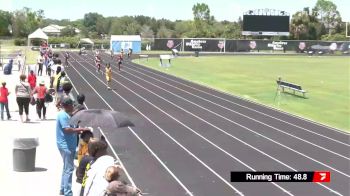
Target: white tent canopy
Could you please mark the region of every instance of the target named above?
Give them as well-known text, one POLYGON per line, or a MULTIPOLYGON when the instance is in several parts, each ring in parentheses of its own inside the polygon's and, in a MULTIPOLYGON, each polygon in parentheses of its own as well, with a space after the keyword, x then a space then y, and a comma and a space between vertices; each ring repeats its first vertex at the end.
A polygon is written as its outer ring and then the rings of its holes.
POLYGON ((32 33, 33 34, 28 35, 28 47, 30 44, 30 40, 33 39, 43 39, 48 41, 48 36, 43 32, 41 28, 38 28, 37 30, 32 33))
POLYGON ((80 43, 86 43, 94 45, 94 43, 91 39, 87 38, 82 38, 80 41, 80 43))
POLYGON ((127 41, 141 41, 141 36, 139 35, 111 35, 111 40, 127 41))

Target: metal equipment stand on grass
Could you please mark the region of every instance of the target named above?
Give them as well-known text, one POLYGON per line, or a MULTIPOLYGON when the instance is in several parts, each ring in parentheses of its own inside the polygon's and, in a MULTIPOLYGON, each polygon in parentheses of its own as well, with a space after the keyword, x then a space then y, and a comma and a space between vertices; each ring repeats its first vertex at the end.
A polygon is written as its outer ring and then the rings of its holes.
POLYGON ((280 104, 280 103, 282 99, 281 93, 281 89, 280 85, 277 85, 276 94, 275 92, 274 101, 275 104, 277 99, 277 105, 279 108, 280 104))

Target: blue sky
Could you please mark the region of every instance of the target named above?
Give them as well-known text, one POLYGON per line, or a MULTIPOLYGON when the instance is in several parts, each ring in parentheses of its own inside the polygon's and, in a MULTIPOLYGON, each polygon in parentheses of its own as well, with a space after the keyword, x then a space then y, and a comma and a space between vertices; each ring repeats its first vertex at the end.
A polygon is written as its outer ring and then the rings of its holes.
MULTIPOLYGON (((0 9, 11 11, 25 7, 29 7, 35 10, 43 9, 46 17, 56 19, 68 19, 73 20, 83 18, 84 14, 90 12, 97 12, 105 16, 141 15, 151 16, 157 18, 164 18, 172 20, 181 19, 192 19, 193 17, 191 7, 198 2, 202 2, 209 5, 212 15, 214 15, 217 20, 227 20, 231 21, 235 20, 246 11, 253 9, 263 9, 267 8, 287 11, 292 15, 293 13, 306 7, 312 8, 315 4, 317 0, 208 0, 204 1, 192 0, 128 0, 126 1, 114 0, 44 0, 0 0, 0 9)), ((350 21, 350 0, 332 0, 337 6, 344 21, 350 21)))

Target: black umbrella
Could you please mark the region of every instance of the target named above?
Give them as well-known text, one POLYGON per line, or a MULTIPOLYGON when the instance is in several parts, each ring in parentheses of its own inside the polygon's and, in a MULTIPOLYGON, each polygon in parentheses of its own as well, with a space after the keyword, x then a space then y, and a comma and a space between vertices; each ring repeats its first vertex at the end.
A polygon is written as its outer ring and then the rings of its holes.
POLYGON ((80 111, 73 116, 71 117, 70 122, 71 125, 78 125, 84 127, 89 127, 108 128, 119 128, 123 127, 134 126, 134 125, 128 118, 128 117, 121 113, 116 111, 106 110, 94 109, 90 109, 88 110, 84 110, 80 111))

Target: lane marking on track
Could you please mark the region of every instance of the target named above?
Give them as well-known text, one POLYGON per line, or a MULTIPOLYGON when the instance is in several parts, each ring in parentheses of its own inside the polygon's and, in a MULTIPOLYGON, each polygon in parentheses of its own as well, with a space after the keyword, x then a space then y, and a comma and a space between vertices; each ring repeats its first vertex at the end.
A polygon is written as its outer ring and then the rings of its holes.
MULTIPOLYGON (((177 97, 190 103, 196 106, 213 114, 232 123, 237 124, 238 122, 232 120, 219 114, 208 109, 185 98, 167 90, 159 86, 155 85, 150 82, 132 74, 126 71, 123 72, 127 73, 132 76, 148 83, 151 85, 177 97)), ((348 157, 335 152, 323 147, 308 141, 291 134, 279 129, 262 122, 261 122, 250 117, 239 113, 234 111, 234 112, 254 121, 259 123, 276 130, 277 131, 285 134, 295 138, 309 144, 314 146, 331 153, 348 160, 350 160, 348 157)))
MULTIPOLYGON (((281 164, 295 171, 297 171, 297 170, 277 159, 260 150, 241 140, 223 130, 193 114, 182 108, 162 97, 154 93, 140 85, 120 74, 117 74, 128 80, 134 83, 144 89, 164 100, 172 104, 182 110, 203 121, 204 122, 225 133, 229 135, 228 136, 232 137, 259 152, 281 164)), ((132 92, 136 95, 150 104, 154 107, 161 111, 176 121, 195 133, 207 141, 212 144, 211 141, 207 140, 207 139, 179 121, 175 118, 168 114, 158 107, 133 91, 124 85, 120 83, 119 84, 121 85, 125 88, 132 92)), ((273 140, 269 138, 269 139, 278 144, 282 146, 314 161, 322 165, 327 167, 327 166, 335 171, 339 172, 344 175, 348 176, 344 173, 333 168, 306 155, 288 147, 273 140)), ((320 183, 316 183, 319 185, 334 193, 334 194, 341 195, 340 193, 320 183)), ((266 137, 248 128, 245 129, 255 132, 253 133, 255 133, 264 137, 266 137)), ((87 61, 86 62, 92 67, 94 66, 93 65, 87 61)), ((225 152, 227 151, 225 151, 219 147, 218 147, 221 151, 225 152)), ((117 80, 113 79, 114 81, 118 82, 117 80)), ((284 191, 288 193, 290 192, 288 191, 284 191)), ((243 126, 238 124, 237 124, 239 126, 243 126)), ((214 146, 218 146, 214 144, 213 144, 214 146)), ((229 156, 232 155, 228 153, 229 156)))
MULTIPOLYGON (((161 131, 173 141, 189 154, 199 162, 210 171, 215 175, 221 180, 238 194, 240 195, 244 195, 239 190, 232 185, 221 176, 217 173, 209 166, 206 164, 180 143, 166 132, 160 127, 145 115, 123 97, 113 90, 112 92, 117 95, 122 99, 129 105, 133 108, 145 118, 161 131)), ((98 80, 102 83, 104 84, 104 82, 88 69, 82 65, 80 64, 81 66, 98 80)), ((125 88, 135 94, 136 93, 130 89, 122 84, 121 85, 125 88)), ((283 191, 287 193, 290 195, 293 195, 286 191, 287 190, 283 191)), ((146 99, 139 97, 147 102, 148 102, 146 99)), ((246 164, 238 159, 240 163, 246 164)), ((93 65, 86 61, 91 66, 93 67, 93 65)), ((157 106, 153 105, 154 106, 157 108, 159 108, 157 106)), ((136 94, 136 95, 140 96, 137 93, 136 94)), ((115 79, 112 80, 116 81, 115 79)), ((275 184, 278 186, 280 185, 275 184)), ((161 110, 161 111, 165 112, 162 110, 161 110)), ((250 168, 252 167, 247 167, 250 168)))
MULTIPOLYGON (((188 91, 182 89, 171 84, 158 79, 146 74, 139 71, 138 71, 136 67, 132 65, 133 68, 132 68, 125 66, 125 68, 129 70, 134 71, 141 74, 145 76, 153 79, 164 84, 172 87, 179 90, 191 95, 208 102, 220 107, 229 111, 245 117, 270 127, 274 129, 276 129, 281 130, 277 128, 269 125, 260 121, 255 119, 229 108, 209 100, 200 96, 194 94, 188 91)), ((346 146, 350 147, 350 144, 344 143, 335 139, 331 138, 321 134, 317 133, 299 126, 282 120, 277 118, 263 113, 263 116, 264 115, 274 119, 285 123, 304 130, 313 134, 320 136, 346 146)), ((255 111, 257 112, 261 114, 262 114, 260 111, 255 111)), ((130 74, 132 74, 126 71, 124 71, 130 74)))
MULTIPOLYGON (((173 178, 174 178, 179 182, 181 182, 175 175, 166 165, 153 151, 141 138, 137 135, 131 127, 128 127, 129 129, 134 135, 145 147, 159 162, 170 174, 173 178)), ((192 193, 188 190, 186 190, 186 193, 192 195, 194 194, 192 193)))
MULTIPOLYGON (((205 120, 198 116, 194 114, 179 106, 165 98, 153 92, 139 84, 133 81, 118 73, 116 73, 127 80, 144 89, 154 95, 173 105, 178 108, 200 120, 205 123, 233 138, 245 144, 258 151, 259 152, 264 153, 264 152, 243 141, 222 129, 205 120)), ((350 175, 349 175, 330 166, 317 160, 287 146, 283 144, 257 132, 247 127, 235 122, 231 122, 253 133, 265 138, 266 139, 298 154, 315 162, 335 171, 349 178, 350 178, 350 175)), ((165 112, 144 98, 128 88, 124 85, 120 83, 118 83, 128 89, 136 95, 143 99, 147 102, 155 107, 164 113, 164 114, 168 115, 170 115, 165 112)), ((287 165, 275 158, 274 160, 286 166, 288 166, 287 165)), ((273 158, 273 157, 265 153, 264 155, 273 158)), ((92 63, 87 62, 91 67, 92 63)), ((118 81, 113 78, 114 81, 118 82, 118 81)), ((177 121, 181 124, 183 122, 177 121)), ((171 115, 169 117, 173 118, 171 115)))
MULTIPOLYGON (((269 106, 264 104, 254 102, 232 94, 212 88, 213 87, 206 86, 202 84, 195 83, 192 81, 178 77, 173 75, 167 74, 168 75, 178 79, 179 80, 183 80, 200 86, 214 91, 220 93, 236 98, 237 98, 243 101, 246 101, 253 104, 259 105, 266 108, 267 109, 271 109, 277 112, 280 112, 287 115, 291 117, 295 117, 301 120, 304 120, 312 124, 324 127, 325 128, 350 136, 350 133, 336 129, 336 128, 325 125, 297 115, 288 113, 269 106)), ((187 87, 206 94, 217 98, 236 105, 250 110, 258 113, 275 119, 280 121, 291 125, 304 130, 310 132, 317 134, 319 133, 317 133, 305 128, 283 120, 265 113, 259 111, 252 108, 247 107, 232 101, 213 94, 204 91, 175 80, 161 75, 155 72, 153 71, 155 70, 150 71, 146 69, 140 67, 136 67, 136 66, 131 64, 134 68, 139 69, 152 74, 163 78, 174 82, 187 87)), ((146 68, 148 67, 141 65, 140 65, 138 65, 146 68)), ((165 74, 167 73, 162 73, 165 74)))
MULTIPOLYGON (((173 173, 170 169, 166 167, 165 169, 169 172, 172 172, 170 173, 180 185, 186 192, 186 194, 193 196, 193 195, 185 185, 174 175, 172 175, 173 173)), ((107 102, 104 98, 101 97, 94 87, 92 87, 90 83, 79 73, 77 69, 72 66, 73 68, 84 80, 95 92, 107 105, 111 110, 114 110, 107 102)), ((142 115, 144 115, 139 111, 132 105, 122 97, 118 94, 114 92, 114 90, 112 91, 116 94, 127 103, 132 107, 138 112, 142 115)), ((102 83, 105 84, 105 83, 98 78, 92 73, 88 70, 86 71, 88 71, 102 83)), ((80 65, 81 66, 83 67, 83 65, 82 65, 78 62, 80 65)), ((164 166, 166 166, 162 164, 163 163, 160 163, 164 166)), ((121 167, 125 168, 124 166, 121 167)), ((85 66, 84 69, 86 69, 85 66)), ((158 158, 157 160, 159 161, 158 158)), ((237 191, 239 192, 238 189, 237 191)), ((239 194, 242 195, 244 194, 239 194)))
MULTIPOLYGON (((105 137, 106 141, 110 147, 111 150, 114 155, 118 160, 120 164, 124 170, 127 177, 130 181, 131 184, 136 187, 136 185, 135 183, 129 174, 129 173, 126 169, 123 163, 116 152, 114 150, 111 144, 105 135, 102 129, 100 127, 99 131, 100 129, 101 134, 105 137)), ((111 108, 111 107, 99 94, 89 83, 88 84, 100 98, 104 101, 107 106, 111 108)), ((71 82, 73 87, 78 94, 80 93, 74 85, 71 79, 69 77, 67 72, 67 76, 68 78, 71 82)), ((85 82, 87 82, 83 76, 78 72, 77 72, 83 80, 84 78, 85 82)), ((87 110, 88 108, 88 107, 84 102, 84 104, 87 110)), ((72 66, 75 70, 76 71, 77 71, 73 66, 72 66)))
MULTIPOLYGON (((226 151, 203 136, 189 127, 160 108, 152 103, 129 88, 122 84, 117 81, 118 80, 112 79, 115 81, 116 81, 125 88, 139 97, 143 100, 151 105, 171 118, 192 132, 206 141, 224 153, 240 163, 248 168, 253 171, 257 171, 236 157, 226 151)), ((270 156, 247 143, 233 136, 235 138, 239 141, 240 141, 246 145, 250 146, 261 153, 277 161, 277 162, 280 161, 270 156)), ((273 182, 271 183, 276 186, 278 188, 289 195, 293 195, 291 193, 277 184, 273 182)), ((85 69, 93 75, 94 74, 85 67, 82 67, 85 69)), ((296 171, 295 169, 287 165, 284 165, 292 169, 293 169, 296 171)), ((93 67, 91 63, 87 62, 92 67, 93 67)), ((101 81, 101 80, 94 75, 97 79, 101 81)), ((163 132, 164 134, 168 135, 167 133, 163 132)), ((158 128, 162 130, 160 127, 158 128)), ((172 138, 170 135, 168 136, 172 138)))

